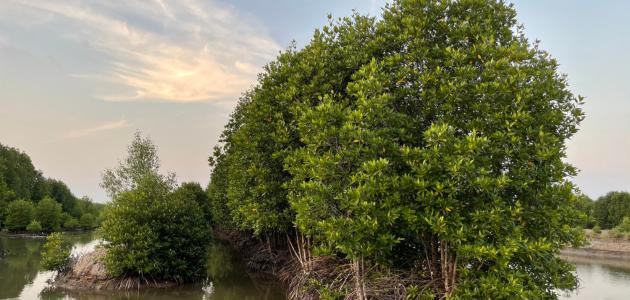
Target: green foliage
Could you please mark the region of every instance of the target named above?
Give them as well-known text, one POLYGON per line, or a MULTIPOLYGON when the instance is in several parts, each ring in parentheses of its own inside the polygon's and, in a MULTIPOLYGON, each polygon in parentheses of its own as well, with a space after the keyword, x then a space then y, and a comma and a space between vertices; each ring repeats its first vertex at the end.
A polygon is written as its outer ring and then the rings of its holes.
POLYGON ((626 234, 630 233, 630 217, 624 217, 621 223, 614 228, 613 230, 620 233, 626 234))
POLYGON ((57 202, 61 204, 63 211, 72 213, 76 205, 77 199, 71 192, 65 183, 58 180, 48 179, 47 181, 48 189, 47 198, 52 198, 57 202))
POLYGON ((74 217, 70 217, 63 223, 63 227, 66 229, 74 230, 80 228, 81 226, 80 222, 75 218, 74 217))
POLYGON ((54 200, 48 197, 47 197, 39 201, 34 211, 34 216, 37 221, 39 221, 42 227, 46 231, 54 231, 59 229, 61 224, 62 210, 62 205, 54 200))
POLYGON ((68 267, 70 260, 71 248, 71 244, 66 241, 63 237, 63 233, 56 232, 50 234, 47 238, 45 244, 43 245, 42 258, 42 265, 44 269, 54 271, 61 271, 68 267))
POLYGON ((593 215, 593 210, 594 204, 593 200, 586 195, 579 193, 578 192, 576 200, 574 203, 574 208, 583 214, 584 219, 579 225, 585 228, 592 228, 596 225, 596 221, 593 215))
POLYGON ((103 205, 93 203, 87 198, 77 199, 62 181, 44 178, 42 174, 34 168, 28 155, 16 149, 7 147, 0 144, 0 225, 5 227, 9 204, 19 199, 29 200, 34 203, 42 203, 42 207, 35 210, 36 218, 47 231, 55 230, 66 221, 66 216, 72 216, 78 219, 84 214, 89 213, 95 216, 99 216, 103 205), (59 218, 58 211, 60 206, 63 215, 59 218), (54 201, 60 205, 54 205, 54 201))
POLYGON ((227 205, 228 201, 227 191, 228 183, 228 164, 224 159, 226 155, 222 154, 220 148, 215 148, 215 153, 213 157, 210 157, 209 161, 212 167, 211 178, 207 188, 208 199, 210 204, 210 216, 213 225, 228 229, 232 229, 237 227, 232 218, 232 213, 227 205))
POLYGON ((165 176, 158 173, 160 165, 159 159, 157 155, 157 149, 153 143, 147 138, 143 138, 139 132, 136 132, 133 140, 128 149, 128 154, 119 164, 115 169, 109 169, 104 171, 101 185, 113 199, 118 194, 123 192, 133 190, 146 176, 155 176, 159 177, 158 179, 166 181, 170 184, 174 183, 174 178, 172 174, 165 176))
POLYGON ((7 216, 4 225, 10 230, 25 230, 28 225, 33 219, 33 214, 34 208, 33 204, 29 201, 23 200, 18 200, 10 203, 7 208, 7 216))
POLYGON ((602 232, 602 230, 600 226, 599 225, 595 225, 592 229, 593 233, 597 234, 601 234, 602 232))
POLYGON ((42 232, 43 229, 41 224, 37 220, 33 220, 33 221, 27 225, 26 230, 33 233, 42 232))
POLYGON ((22 199, 29 199, 38 200, 43 197, 45 188, 44 183, 45 180, 39 171, 35 169, 29 156, 17 149, 4 146, 0 143, 0 182, 4 182, 0 186, 5 185, 13 194, 13 198, 22 199))
POLYGON ((82 215, 79 222, 80 222, 80 227, 84 228, 85 229, 92 229, 96 227, 97 225, 97 220, 95 216, 93 214, 89 213, 86 213, 82 215))
MULTIPOLYGON (((204 274, 207 257, 206 248, 209 236, 208 225, 203 212, 198 203, 198 193, 189 185, 176 189, 173 184, 172 176, 166 177, 159 174, 157 167, 142 174, 131 168, 125 168, 121 170, 131 170, 132 174, 128 174, 123 171, 114 173, 123 178, 130 178, 123 188, 117 187, 110 190, 115 195, 111 204, 106 207, 101 233, 107 253, 104 261, 109 272, 114 276, 135 275, 150 279, 163 279, 179 281, 191 281, 201 278, 204 274)), ((130 167, 140 165, 142 161, 157 161, 156 151, 150 151, 154 157, 140 156, 125 160, 130 167)), ((130 155, 134 155, 134 149, 155 149, 150 140, 140 138, 137 134, 134 142, 143 144, 130 147, 130 155)), ((106 174, 103 181, 109 180, 106 174)))
POLYGON ((189 199, 194 199, 197 204, 201 210, 206 221, 208 225, 212 224, 212 209, 210 201, 209 201, 207 192, 197 183, 193 182, 187 182, 181 184, 177 191, 178 193, 182 193, 182 197, 189 199))
POLYGON ((609 229, 613 228, 621 223, 624 217, 630 216, 630 194, 626 192, 609 192, 609 193, 599 198, 593 203, 592 214, 597 224, 601 226, 604 229, 609 229))
MULTIPOLYGON (((584 241, 580 227, 590 209, 587 199, 579 195, 568 179, 577 172, 565 162, 565 141, 575 133, 583 116, 580 106, 583 100, 570 92, 565 77, 557 72, 558 63, 521 33, 514 9, 502 1, 430 1, 398 0, 387 6, 379 19, 356 15, 333 22, 315 33, 310 43, 299 51, 292 47, 267 66, 257 85, 242 97, 209 163, 214 167, 208 191, 215 223, 260 233, 290 232, 292 222, 302 234, 312 237, 318 249, 353 260, 419 272, 431 269, 440 279, 434 291, 457 298, 490 299, 521 298, 555 298, 559 290, 575 288, 576 280, 569 265, 555 256, 562 247, 584 241)), ((364 271, 357 267, 354 275, 361 282, 364 271)))

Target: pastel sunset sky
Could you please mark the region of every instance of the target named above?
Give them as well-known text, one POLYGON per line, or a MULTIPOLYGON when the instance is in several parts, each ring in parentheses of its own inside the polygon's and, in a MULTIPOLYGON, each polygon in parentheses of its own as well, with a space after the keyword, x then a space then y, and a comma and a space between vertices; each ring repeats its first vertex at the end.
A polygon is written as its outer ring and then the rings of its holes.
MULTIPOLYGON (((336 17, 348 16, 354 9, 363 14, 378 15, 386 0, 301 0, 262 0, 252 1, 202 0, 90 1, 68 0, 1 0, 0 5, 0 143, 19 148, 30 155, 36 167, 42 170, 45 176, 64 180, 77 196, 86 195, 101 203, 108 199, 99 186, 101 171, 116 165, 137 129, 148 135, 159 147, 163 170, 176 172, 179 181, 196 181, 206 186, 210 172, 207 159, 241 93, 254 84, 261 68, 294 40, 299 48, 307 43, 314 29, 325 25, 329 13, 336 17)), ((587 115, 579 133, 568 143, 568 161, 582 170, 574 181, 583 192, 594 198, 613 190, 630 190, 630 83, 630 28, 628 21, 629 1, 522 0, 513 2, 526 34, 532 40, 540 38, 542 47, 558 60, 574 92, 586 97, 585 111, 587 115)))

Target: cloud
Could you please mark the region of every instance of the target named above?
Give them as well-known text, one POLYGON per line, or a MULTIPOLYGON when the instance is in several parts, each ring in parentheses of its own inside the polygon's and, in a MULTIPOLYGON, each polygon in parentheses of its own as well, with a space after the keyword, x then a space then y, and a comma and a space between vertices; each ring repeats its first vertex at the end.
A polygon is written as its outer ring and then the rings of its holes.
POLYGON ((76 130, 71 131, 66 133, 64 136, 65 139, 71 139, 83 137, 91 135, 100 132, 118 129, 126 128, 131 125, 125 120, 116 121, 104 123, 95 127, 76 130))
MULTIPOLYGON (((161 100, 181 102, 237 99, 240 94, 254 83, 262 65, 273 58, 281 48, 268 35, 262 26, 249 18, 242 16, 233 8, 221 5, 213 1, 201 3, 194 0, 166 1, 80 1, 76 0, 54 1, 49 0, 33 1, 10 0, 0 4, 0 12, 7 6, 13 11, 19 11, 29 15, 42 14, 41 19, 65 29, 59 31, 63 38, 75 41, 77 45, 85 45, 102 56, 106 64, 99 72, 87 74, 73 74, 79 77, 110 82, 124 86, 126 93, 100 96, 105 100, 116 101, 143 100, 161 100)), ((14 23, 23 22, 14 16, 14 23)), ((24 22, 24 26, 39 26, 24 22)), ((0 13, 1 18, 12 18, 0 13)))

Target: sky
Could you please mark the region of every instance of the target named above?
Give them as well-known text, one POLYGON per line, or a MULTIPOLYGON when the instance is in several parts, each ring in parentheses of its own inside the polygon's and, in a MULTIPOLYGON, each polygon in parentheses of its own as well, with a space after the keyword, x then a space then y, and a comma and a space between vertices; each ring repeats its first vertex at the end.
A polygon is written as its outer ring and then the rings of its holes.
MULTIPOLYGON (((107 201, 107 195, 99 186, 102 171, 115 166, 123 156, 134 132, 138 130, 151 138, 158 147, 163 170, 176 173, 179 181, 196 181, 205 186, 209 179, 210 170, 207 159, 241 93, 253 85, 261 68, 294 40, 299 48, 308 42, 314 29, 326 25, 328 13, 338 17, 350 15, 353 9, 363 14, 378 15, 386 0, 232 0, 147 0, 143 1, 17 0, 1 0, 0 5, 0 143, 18 148, 29 154, 34 164, 45 176, 63 180, 77 196, 86 195, 99 202, 107 201)), ((514 4, 526 34, 532 40, 539 39, 543 48, 559 61, 561 72, 566 73, 573 92, 586 98, 584 109, 587 116, 578 134, 568 142, 567 161, 580 169, 580 174, 572 179, 582 191, 595 199, 610 190, 630 190, 630 112, 630 55, 630 1, 554 0, 515 0, 514 4)))

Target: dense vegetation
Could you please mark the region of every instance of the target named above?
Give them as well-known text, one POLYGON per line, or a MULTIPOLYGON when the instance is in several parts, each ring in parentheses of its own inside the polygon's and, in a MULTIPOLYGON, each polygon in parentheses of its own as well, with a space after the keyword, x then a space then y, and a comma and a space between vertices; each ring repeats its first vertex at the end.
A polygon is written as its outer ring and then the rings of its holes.
POLYGON ((47 270, 56 271, 62 271, 68 267, 70 261, 71 245, 68 241, 64 240, 62 233, 56 232, 47 236, 45 244, 43 245, 42 258, 42 267, 47 270))
POLYGON ((612 229, 623 224, 625 218, 630 218, 630 192, 612 191, 598 198, 594 201, 585 195, 580 195, 575 203, 574 202, 576 208, 587 216, 583 223, 583 227, 588 228, 593 228, 597 227, 598 230, 605 229, 612 229))
POLYGON ((610 229, 615 227, 620 224, 625 217, 630 217, 630 194, 626 192, 611 192, 599 198, 591 204, 591 214, 595 224, 599 225, 603 229, 610 229))
POLYGON ((331 257, 340 262, 336 272, 349 264, 354 284, 335 284, 334 273, 330 279, 319 277, 306 281, 323 295, 363 299, 392 292, 411 298, 419 294, 471 299, 555 298, 559 291, 577 286, 570 265, 555 256, 561 247, 583 241, 577 226, 584 222, 576 204, 580 200, 568 178, 576 173, 573 167, 563 162, 566 140, 576 132, 583 115, 579 107, 582 101, 568 90, 566 78, 557 71, 558 64, 548 54, 523 36, 512 7, 499 0, 447 1, 398 0, 385 7, 381 19, 356 15, 333 22, 315 33, 309 44, 300 50, 291 47, 266 67, 256 86, 243 95, 210 161, 213 171, 208 189, 214 222, 219 227, 246 231, 261 237, 302 236, 293 242, 308 241, 300 252, 304 276, 310 276, 316 256, 331 257), (314 249, 314 255, 302 255, 314 249))
POLYGON ((22 231, 27 230, 27 225, 32 224, 29 231, 37 232, 38 224, 42 231, 49 232, 62 229, 91 229, 98 226, 99 218, 102 205, 91 201, 87 198, 78 198, 74 196, 66 185, 60 181, 43 177, 41 172, 35 169, 28 155, 14 148, 7 147, 0 144, 0 227, 15 231, 22 231))
POLYGON ((194 281, 205 276, 210 221, 207 214, 208 202, 207 197, 199 185, 190 183, 177 187, 173 174, 163 175, 159 173, 159 161, 156 148, 150 140, 137 134, 129 147, 127 156, 116 169, 108 170, 104 173, 102 185, 112 197, 112 202, 107 205, 100 232, 104 241, 103 245, 107 251, 104 262, 110 275, 139 277, 143 282, 147 280, 172 280, 178 282, 194 281))

